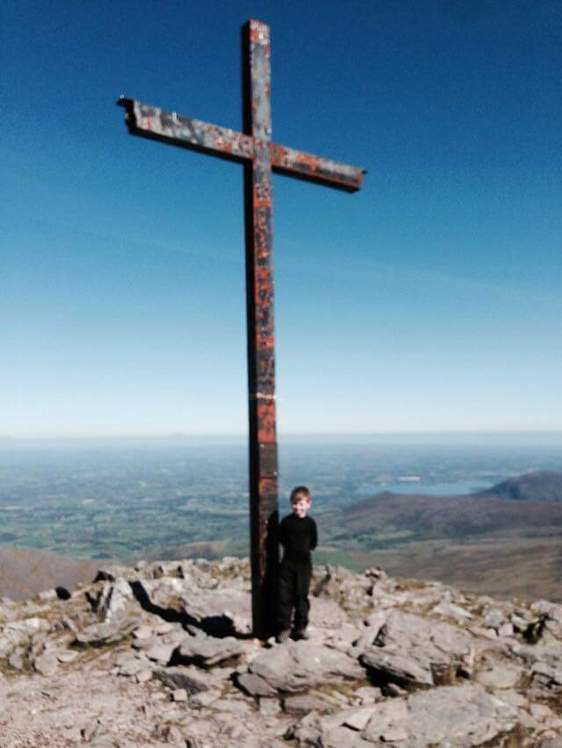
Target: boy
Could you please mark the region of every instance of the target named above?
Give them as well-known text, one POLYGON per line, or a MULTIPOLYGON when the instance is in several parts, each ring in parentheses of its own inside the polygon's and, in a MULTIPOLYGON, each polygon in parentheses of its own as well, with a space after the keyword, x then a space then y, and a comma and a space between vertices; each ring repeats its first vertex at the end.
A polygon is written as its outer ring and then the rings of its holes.
POLYGON ((297 486, 292 491, 290 497, 292 512, 281 521, 279 528, 279 541, 283 547, 283 558, 280 565, 279 582, 279 629, 276 639, 279 643, 285 642, 291 634, 291 619, 294 608, 293 639, 308 639, 307 629, 310 604, 308 598, 312 569, 311 551, 317 547, 317 527, 313 518, 306 516, 311 506, 311 497, 309 489, 305 486, 297 486))

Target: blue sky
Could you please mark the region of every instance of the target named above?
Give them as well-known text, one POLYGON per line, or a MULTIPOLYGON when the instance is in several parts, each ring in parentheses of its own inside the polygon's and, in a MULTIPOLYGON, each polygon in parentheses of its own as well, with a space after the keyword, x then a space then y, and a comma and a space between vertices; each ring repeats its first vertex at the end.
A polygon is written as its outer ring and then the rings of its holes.
POLYGON ((350 195, 279 176, 274 177, 274 248, 279 428, 281 433, 562 429, 562 347, 559 340, 562 311, 562 96, 562 3, 548 0, 428 0, 321 2, 162 2, 13 0, 3 3, 1 25, 3 107, 0 308, 3 324, 0 388, 1 433, 17 436, 87 434, 245 433, 247 412, 241 168, 237 165, 128 136, 114 101, 121 94, 227 127, 240 129, 240 25, 251 16, 271 25, 273 141, 369 169, 363 191, 350 195))

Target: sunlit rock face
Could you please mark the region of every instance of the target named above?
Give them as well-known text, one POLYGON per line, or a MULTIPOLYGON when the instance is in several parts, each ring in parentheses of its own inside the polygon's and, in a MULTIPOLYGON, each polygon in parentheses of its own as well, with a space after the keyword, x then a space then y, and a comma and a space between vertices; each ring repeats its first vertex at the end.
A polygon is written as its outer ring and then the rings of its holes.
POLYGON ((562 741, 560 702, 562 695, 562 606, 545 600, 525 604, 466 594, 440 583, 395 580, 376 567, 358 575, 339 567, 317 567, 312 585, 310 637, 308 641, 260 642, 250 632, 250 574, 248 561, 228 557, 221 561, 140 562, 136 567, 105 567, 71 593, 60 586, 23 603, 0 599, 0 743, 7 748, 36 745, 161 746, 277 748, 289 745, 306 748, 365 748, 369 746, 511 746, 552 748, 562 741))

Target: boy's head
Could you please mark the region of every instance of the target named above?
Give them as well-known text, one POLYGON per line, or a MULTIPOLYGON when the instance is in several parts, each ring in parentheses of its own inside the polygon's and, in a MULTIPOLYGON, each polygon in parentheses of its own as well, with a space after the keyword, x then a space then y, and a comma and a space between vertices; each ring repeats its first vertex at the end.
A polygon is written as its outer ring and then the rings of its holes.
POLYGON ((309 489, 305 486, 297 486, 292 491, 290 495, 290 501, 293 513, 301 518, 305 517, 311 506, 311 495, 309 489))

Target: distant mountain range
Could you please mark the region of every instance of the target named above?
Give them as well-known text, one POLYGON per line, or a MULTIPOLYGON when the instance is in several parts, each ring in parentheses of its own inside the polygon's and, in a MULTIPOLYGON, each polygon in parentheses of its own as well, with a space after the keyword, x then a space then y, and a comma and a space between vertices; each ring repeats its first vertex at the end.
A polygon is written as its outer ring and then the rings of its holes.
POLYGON ((480 592, 528 597, 539 594, 556 599, 562 599, 562 472, 537 471, 506 480, 485 491, 461 496, 406 495, 384 492, 328 515, 321 528, 326 544, 333 554, 339 550, 339 563, 357 568, 376 563, 396 575, 438 579, 480 592))
POLYGON ((423 539, 445 537, 461 538, 471 535, 516 529, 527 529, 535 527, 559 527, 562 533, 562 472, 536 472, 509 479, 485 491, 462 496, 437 496, 383 492, 347 508, 337 523, 343 534, 357 537, 374 534, 385 545, 385 538, 393 543, 395 537, 423 539))
MULTIPOLYGON (((461 496, 406 495, 383 492, 351 506, 328 512, 321 517, 320 526, 322 546, 316 560, 342 563, 357 568, 380 564, 393 574, 439 579, 478 591, 500 594, 543 595, 552 599, 562 598, 562 472, 536 471, 506 480, 485 491, 461 496)), ((100 561, 76 561, 38 550, 0 548, 0 595, 22 600, 55 585, 73 588, 78 582, 89 580, 99 566, 100 561)), ((207 555, 204 546, 197 545, 197 555, 207 555)))
POLYGON ((515 500, 548 501, 562 501, 562 472, 552 471, 534 471, 504 481, 487 490, 479 492, 478 496, 493 497, 515 500))

